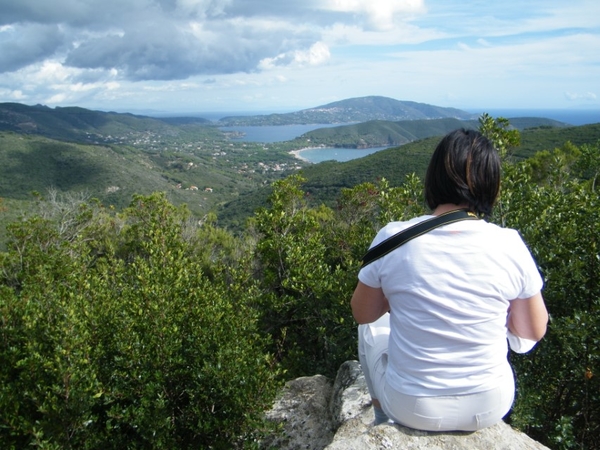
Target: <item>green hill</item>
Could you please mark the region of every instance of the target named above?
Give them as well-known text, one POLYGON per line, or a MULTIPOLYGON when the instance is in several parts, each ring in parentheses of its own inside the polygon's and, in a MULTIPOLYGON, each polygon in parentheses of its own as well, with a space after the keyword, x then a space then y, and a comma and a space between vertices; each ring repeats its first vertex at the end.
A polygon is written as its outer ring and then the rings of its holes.
POLYGON ((94 143, 105 142, 117 143, 128 142, 149 135, 164 135, 177 136, 192 132, 211 136, 217 138, 223 138, 222 134, 217 128, 206 126, 208 121, 203 119, 187 118, 175 118, 159 119, 124 113, 94 111, 78 107, 51 108, 41 105, 31 106, 15 103, 0 103, 0 131, 12 131, 20 133, 41 135, 47 137, 60 140, 94 143))
POLYGON ((62 142, 39 136, 27 136, 6 132, 0 134, 0 197, 21 200, 31 199, 31 192, 36 191, 43 195, 49 187, 62 192, 72 191, 87 192, 92 196, 100 199, 106 204, 121 207, 129 203, 133 194, 137 192, 170 191, 173 196, 180 196, 149 155, 137 150, 126 147, 79 144, 62 142))
MULTIPOLYGON (((256 182, 240 176, 232 170, 225 170, 219 161, 209 157, 178 152, 148 152, 128 146, 110 145, 97 145, 63 142, 40 136, 19 134, 10 132, 0 132, 0 198, 5 199, 4 207, 27 207, 28 202, 33 200, 32 191, 45 196, 50 188, 62 193, 71 192, 85 193, 91 197, 97 198, 106 206, 112 205, 120 209, 129 204, 134 194, 149 194, 156 191, 166 192, 169 200, 176 204, 187 203, 191 210, 203 215, 218 204, 231 200, 233 194, 250 190, 256 186, 256 182), (212 187, 208 193, 203 190, 207 187, 212 187)), ((1 216, 6 217, 6 210, 1 216)))
POLYGON ((448 118, 446 119, 403 121, 399 122, 381 121, 370 121, 358 124, 328 128, 323 128, 308 132, 293 141, 305 146, 326 146, 350 148, 363 148, 401 145, 428 137, 442 135, 451 130, 461 127, 476 128, 477 121, 461 121, 457 119, 448 118))
MULTIPOLYGON (((479 125, 478 120, 461 120, 454 118, 445 118, 443 119, 419 120, 407 120, 394 122, 386 121, 370 121, 358 124, 318 129, 304 134, 293 141, 299 146, 314 147, 322 146, 352 148, 365 148, 403 145, 417 140, 435 136, 441 136, 457 128, 477 129, 479 125)), ((566 127, 567 124, 550 119, 542 118, 514 118, 509 121, 514 128, 521 130, 533 127, 566 127)))
MULTIPOLYGON (((303 188, 313 203, 334 206, 342 188, 349 188, 364 182, 375 182, 379 179, 386 178, 392 186, 400 185, 407 174, 415 173, 423 179, 431 154, 443 134, 374 153, 365 157, 345 162, 328 161, 306 167, 302 172, 307 181, 303 188)), ((512 153, 516 159, 527 158, 542 150, 552 150, 563 145, 568 141, 576 145, 591 144, 600 141, 600 124, 555 128, 546 126, 524 129, 521 133, 521 145, 512 153)), ((221 223, 234 227, 241 226, 244 218, 250 216, 255 209, 265 205, 267 198, 271 191, 269 187, 264 187, 252 192, 248 192, 221 207, 218 214, 221 223)), ((531 122, 525 119, 520 126, 531 122)))

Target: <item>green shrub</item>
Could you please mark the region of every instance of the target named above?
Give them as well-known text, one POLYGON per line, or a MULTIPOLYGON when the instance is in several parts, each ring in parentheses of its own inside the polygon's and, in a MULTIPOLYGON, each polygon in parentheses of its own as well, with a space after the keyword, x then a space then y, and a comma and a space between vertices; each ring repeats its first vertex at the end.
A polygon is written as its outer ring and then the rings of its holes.
POLYGON ((343 361, 357 358, 356 343, 356 324, 350 311, 350 299, 356 284, 361 259, 379 227, 394 217, 398 219, 423 211, 421 183, 417 177, 410 175, 402 186, 390 188, 386 180, 382 180, 376 185, 367 183, 343 190, 336 211, 326 207, 310 208, 300 187, 305 180, 300 176, 296 175, 275 183, 269 207, 260 209, 255 215, 255 224, 259 237, 256 248, 256 273, 263 293, 257 306, 261 313, 263 329, 272 337, 272 351, 277 354, 288 377, 312 375, 319 373, 333 378, 343 361))
POLYGON ((576 149, 569 145, 552 153, 544 152, 531 160, 512 168, 505 183, 506 219, 507 225, 519 229, 530 247, 544 276, 545 284, 543 293, 551 318, 546 336, 538 345, 532 354, 512 356, 518 382, 518 395, 511 423, 551 448, 564 449, 575 448, 596 449, 600 433, 600 306, 600 198, 594 182, 599 168, 597 157, 600 147, 576 149), (581 167, 581 155, 595 155, 596 162, 588 157, 581 167))
MULTIPOLYGON (((230 268, 222 278, 216 270, 208 280, 182 236, 186 211, 174 208, 159 194, 138 198, 119 220, 120 225, 104 228, 116 232, 109 240, 113 245, 100 245, 99 227, 81 227, 71 242, 61 240, 51 223, 36 218, 15 227, 9 253, 2 254, 3 284, 0 289, 2 320, 0 360, 0 441, 2 448, 23 448, 31 444, 44 448, 230 448, 243 445, 262 427, 262 415, 275 394, 277 372, 256 327, 257 317, 248 300, 257 292, 240 269, 230 268)), ((93 213, 87 216, 90 224, 100 216, 93 213)))
POLYGON ((334 376, 341 363, 354 353, 353 322, 347 306, 350 287, 347 267, 329 253, 331 246, 327 239, 326 228, 333 219, 331 210, 324 207, 312 209, 307 206, 300 185, 304 180, 298 176, 293 176, 275 184, 270 207, 259 210, 254 220, 259 237, 256 247, 255 273, 262 292, 256 306, 261 315, 261 326, 265 333, 271 337, 272 350, 280 360, 288 378, 319 373, 334 376))

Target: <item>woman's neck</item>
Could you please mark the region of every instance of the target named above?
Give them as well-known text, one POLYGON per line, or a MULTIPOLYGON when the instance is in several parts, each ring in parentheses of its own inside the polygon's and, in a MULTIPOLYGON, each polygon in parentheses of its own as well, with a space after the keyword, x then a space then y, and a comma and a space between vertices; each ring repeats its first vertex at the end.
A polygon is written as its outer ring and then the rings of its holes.
POLYGON ((444 204, 438 205, 432 213, 432 215, 436 216, 455 210, 467 208, 469 206, 466 204, 461 204, 459 205, 451 203, 448 203, 444 204))

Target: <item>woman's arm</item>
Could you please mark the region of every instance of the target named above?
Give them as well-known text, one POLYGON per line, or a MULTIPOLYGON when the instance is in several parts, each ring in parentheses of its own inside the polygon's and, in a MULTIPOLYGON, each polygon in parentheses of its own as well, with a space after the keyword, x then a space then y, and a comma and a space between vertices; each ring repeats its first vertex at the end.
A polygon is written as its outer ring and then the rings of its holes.
POLYGON ((524 299, 516 299, 510 302, 507 325, 509 329, 513 334, 522 338, 537 341, 541 340, 546 331, 548 319, 548 313, 546 309, 542 295, 539 292, 532 297, 524 299))
POLYGON ((360 324, 372 323, 389 311, 389 304, 381 288, 373 288, 359 281, 352 297, 351 304, 353 315, 356 321, 360 324))

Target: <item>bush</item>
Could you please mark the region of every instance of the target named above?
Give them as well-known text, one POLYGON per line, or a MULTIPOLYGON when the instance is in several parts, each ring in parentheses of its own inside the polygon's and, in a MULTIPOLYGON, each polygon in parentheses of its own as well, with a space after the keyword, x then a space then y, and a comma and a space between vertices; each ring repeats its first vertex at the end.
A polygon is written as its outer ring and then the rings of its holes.
MULTIPOLYGON (((23 448, 31 444, 44 448, 232 448, 250 440, 262 426, 262 415, 275 394, 277 371, 264 349, 265 341, 258 333, 256 312, 247 303, 257 290, 233 267, 221 278, 214 271, 210 280, 203 274, 201 264, 195 260, 182 235, 186 212, 167 203, 163 196, 137 197, 132 207, 119 220, 119 226, 107 227, 115 232, 108 241, 98 234, 99 227, 81 226, 71 243, 61 240, 50 222, 36 218, 14 227, 10 251, 2 256, 3 284, 0 288, 2 320, 0 360, 0 442, 3 448, 23 448)), ((96 212, 87 215, 87 226, 95 221, 111 220, 96 212)))
POLYGON ((510 203, 506 217, 507 224, 520 230, 538 262, 545 281, 543 293, 551 318, 546 336, 531 355, 513 355, 513 361, 518 378, 519 394, 511 420, 512 424, 522 429, 534 438, 553 448, 564 449, 574 448, 597 449, 600 432, 600 338, 600 262, 598 258, 600 241, 600 199, 594 183, 599 165, 587 162, 578 173, 572 159, 574 155, 598 155, 599 147, 576 149, 568 145, 562 149, 538 154, 536 158, 512 168, 507 181, 510 203), (535 175, 536 182, 531 182, 530 175, 535 175), (538 170, 532 171, 532 164, 538 170))
POLYGON ((333 378, 343 361, 357 358, 357 342, 356 325, 350 309, 350 299, 355 288, 361 259, 379 227, 394 216, 399 219, 423 210, 422 191, 418 177, 408 176, 404 185, 391 189, 385 179, 377 185, 367 183, 348 189, 344 189, 336 210, 325 207, 309 208, 301 185, 305 181, 301 176, 295 175, 274 184, 269 208, 263 208, 255 214, 255 224, 259 237, 256 247, 256 275, 263 293, 257 306, 261 314, 261 326, 272 338, 272 350, 278 357, 288 378, 320 373, 333 378))

